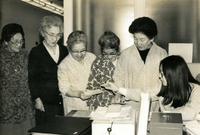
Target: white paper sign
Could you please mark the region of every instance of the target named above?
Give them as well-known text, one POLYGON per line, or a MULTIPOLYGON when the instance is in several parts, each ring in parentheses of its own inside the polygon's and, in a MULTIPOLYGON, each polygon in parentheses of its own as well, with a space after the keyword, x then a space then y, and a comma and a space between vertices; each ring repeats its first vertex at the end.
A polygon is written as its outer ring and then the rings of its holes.
POLYGON ((193 43, 169 43, 169 46, 168 51, 169 55, 179 55, 183 57, 187 63, 192 63, 193 51, 193 43))

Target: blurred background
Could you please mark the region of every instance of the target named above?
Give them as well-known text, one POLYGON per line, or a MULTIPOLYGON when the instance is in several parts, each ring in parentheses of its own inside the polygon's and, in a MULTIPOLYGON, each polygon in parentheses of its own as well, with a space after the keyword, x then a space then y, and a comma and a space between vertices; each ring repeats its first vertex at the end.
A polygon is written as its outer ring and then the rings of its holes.
POLYGON ((147 16, 153 19, 157 23, 158 29, 158 35, 155 40, 157 44, 168 51, 168 43, 193 43, 193 63, 200 62, 200 4, 199 0, 0 0, 0 23, 1 29, 5 24, 13 22, 21 24, 23 26, 25 33, 25 47, 28 51, 40 42, 41 38, 39 35, 38 28, 39 22, 42 17, 49 14, 55 14, 59 16, 63 19, 65 29, 64 36, 59 42, 66 45, 66 39, 69 33, 75 30, 83 30, 87 34, 89 42, 88 45, 88 51, 92 52, 99 56, 100 52, 100 48, 98 44, 98 40, 105 30, 110 30, 116 33, 116 35, 121 39, 121 50, 133 45, 133 37, 128 31, 129 26, 134 19, 143 16, 147 16))

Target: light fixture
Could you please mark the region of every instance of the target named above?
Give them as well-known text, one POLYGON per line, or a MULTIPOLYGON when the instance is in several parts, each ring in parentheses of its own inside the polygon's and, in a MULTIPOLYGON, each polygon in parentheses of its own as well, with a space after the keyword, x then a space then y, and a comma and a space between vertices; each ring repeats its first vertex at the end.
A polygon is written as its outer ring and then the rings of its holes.
POLYGON ((60 7, 52 3, 41 0, 20 0, 22 1, 35 6, 41 8, 52 12, 60 15, 63 15, 64 13, 63 7, 60 7))

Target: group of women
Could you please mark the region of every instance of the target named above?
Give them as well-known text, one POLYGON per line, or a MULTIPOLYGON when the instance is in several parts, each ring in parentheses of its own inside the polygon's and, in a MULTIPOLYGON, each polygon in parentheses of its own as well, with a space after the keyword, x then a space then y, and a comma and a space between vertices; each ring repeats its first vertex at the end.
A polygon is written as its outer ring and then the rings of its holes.
POLYGON ((133 35, 134 40, 134 44, 120 53, 120 39, 116 34, 108 30, 101 35, 98 42, 101 49, 101 54, 97 58, 94 54, 87 51, 88 40, 86 34, 82 31, 78 30, 74 31, 68 36, 67 43, 67 47, 62 45, 57 44, 63 34, 63 23, 61 19, 53 14, 42 18, 40 25, 39 31, 43 39, 42 43, 32 49, 29 54, 22 47, 24 43, 24 33, 21 25, 13 23, 5 26, 2 30, 2 34, 0 50, 0 135, 9 135, 13 134, 18 135, 26 135, 28 130, 35 125, 35 119, 37 125, 43 124, 56 115, 65 115, 72 110, 82 110, 95 109, 99 106, 107 106, 114 103, 129 103, 137 110, 141 92, 149 92, 153 100, 151 107, 151 111, 169 111, 178 113, 182 113, 183 120, 190 120, 195 119, 196 115, 200 112, 200 100, 197 95, 200 95, 200 83, 194 79, 186 63, 182 57, 178 56, 167 56, 166 51, 157 45, 154 41, 157 34, 157 28, 156 24, 151 18, 145 17, 138 18, 133 21, 129 28, 129 32, 133 35), (93 95, 89 93, 96 90, 100 92, 93 95))

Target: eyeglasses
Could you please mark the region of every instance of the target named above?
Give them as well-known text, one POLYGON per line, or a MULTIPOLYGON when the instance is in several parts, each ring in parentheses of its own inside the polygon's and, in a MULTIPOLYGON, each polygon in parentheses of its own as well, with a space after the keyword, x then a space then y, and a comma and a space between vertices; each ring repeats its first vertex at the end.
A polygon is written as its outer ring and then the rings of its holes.
POLYGON ((44 31, 49 37, 54 38, 52 37, 61 38, 62 36, 62 34, 60 33, 56 35, 52 34, 50 34, 46 31, 44 31))
POLYGON ((19 44, 21 45, 24 44, 24 40, 22 38, 22 40, 14 42, 10 40, 11 43, 16 46, 19 44))
POLYGON ((106 57, 110 56, 113 57, 118 55, 117 51, 116 53, 106 54, 107 53, 102 53, 103 56, 106 57))
POLYGON ((85 53, 86 53, 86 50, 78 51, 73 51, 70 49, 73 54, 77 54, 82 53, 80 54, 85 53))

